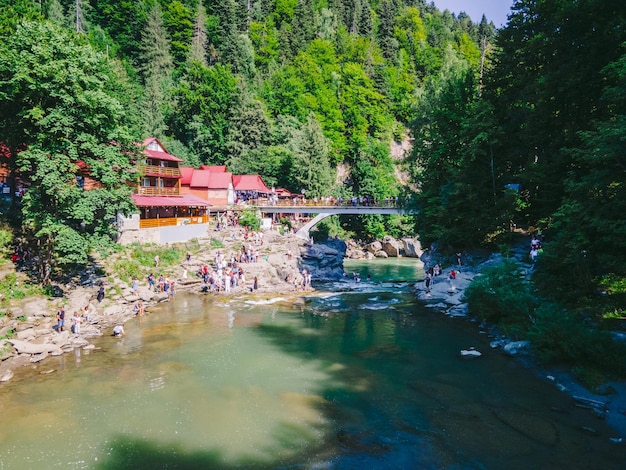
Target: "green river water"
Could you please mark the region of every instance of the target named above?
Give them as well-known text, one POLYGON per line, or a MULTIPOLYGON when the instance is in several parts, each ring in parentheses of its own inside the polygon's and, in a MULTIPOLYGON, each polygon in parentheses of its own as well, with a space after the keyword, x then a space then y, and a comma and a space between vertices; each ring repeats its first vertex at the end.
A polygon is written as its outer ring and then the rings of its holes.
POLYGON ((102 337, 95 342, 97 349, 47 359, 32 376, 0 385, 0 469, 132 469, 278 468, 311 469, 600 469, 625 468, 623 449, 608 442, 613 432, 587 411, 572 407, 569 398, 520 363, 488 349, 488 339, 467 319, 450 319, 419 304, 411 292, 409 280, 421 279, 422 273, 410 259, 378 262, 346 263, 346 272, 359 272, 363 281, 320 285, 302 304, 286 297, 264 298, 179 294, 174 301, 126 324, 126 338, 102 337), (461 360, 458 351, 473 346, 485 353, 479 360, 461 360), (596 436, 585 431, 583 427, 594 427, 596 436))

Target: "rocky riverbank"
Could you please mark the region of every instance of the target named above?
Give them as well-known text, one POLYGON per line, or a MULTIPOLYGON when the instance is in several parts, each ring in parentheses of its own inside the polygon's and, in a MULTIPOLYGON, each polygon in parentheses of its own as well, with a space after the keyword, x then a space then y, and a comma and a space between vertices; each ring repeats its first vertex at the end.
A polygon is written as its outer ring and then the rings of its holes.
MULTIPOLYGON (((618 434, 610 439, 616 444, 626 445, 626 382, 609 382, 605 388, 614 392, 608 395, 594 394, 577 382, 569 372, 564 370, 547 370, 534 363, 529 342, 512 340, 502 335, 493 327, 485 323, 480 323, 479 327, 489 339, 486 349, 468 345, 467 349, 459 351, 459 355, 466 358, 478 358, 487 354, 502 353, 523 361, 535 370, 542 379, 551 383, 567 396, 567 406, 586 408, 598 418, 604 420, 615 429, 618 434)), ((462 255, 462 265, 444 258, 437 253, 426 251, 421 258, 426 269, 437 265, 444 266, 440 275, 434 277, 429 288, 422 282, 415 284, 415 290, 417 297, 430 307, 450 317, 471 318, 463 293, 473 279, 488 268, 502 263, 503 257, 498 253, 479 253, 462 255), (455 278, 450 280, 450 273, 455 270, 455 278)), ((510 254, 519 264, 524 274, 529 275, 533 267, 527 261, 527 249, 525 243, 513 248, 510 254)), ((584 431, 594 433, 593 428, 584 431)))
MULTIPOLYGON (((0 337, 6 336, 8 332, 13 331, 10 339, 0 340, 0 382, 7 382, 20 374, 37 370, 51 372, 45 365, 45 358, 72 352, 77 348, 94 349, 93 338, 112 334, 113 327, 135 317, 134 306, 141 300, 147 315, 155 305, 170 300, 169 294, 150 289, 145 278, 140 280, 137 291, 133 292, 131 284, 110 271, 113 264, 110 260, 98 269, 91 267, 80 276, 80 281, 54 287, 62 296, 53 298, 29 298, 6 309, 11 315, 0 316, 0 337), (82 316, 80 334, 73 334, 70 329, 74 312, 79 312, 82 316), (56 313, 63 306, 65 310, 65 331, 56 331, 56 313), (105 286, 105 298, 101 301, 96 300, 100 286, 105 286)), ((326 244, 310 244, 290 234, 284 235, 269 230, 257 243, 251 242, 258 253, 257 262, 242 264, 246 282, 229 291, 211 295, 245 295, 260 298, 277 294, 298 296, 302 294, 302 274, 305 269, 315 279, 333 279, 342 277, 345 243, 337 239, 326 244), (256 277, 257 289, 252 288, 256 277)), ((203 264, 211 266, 218 252, 228 258, 244 244, 241 228, 210 232, 206 238, 200 239, 189 262, 167 268, 155 268, 154 272, 174 280, 176 292, 188 292, 202 295, 202 279, 195 274, 203 264)))

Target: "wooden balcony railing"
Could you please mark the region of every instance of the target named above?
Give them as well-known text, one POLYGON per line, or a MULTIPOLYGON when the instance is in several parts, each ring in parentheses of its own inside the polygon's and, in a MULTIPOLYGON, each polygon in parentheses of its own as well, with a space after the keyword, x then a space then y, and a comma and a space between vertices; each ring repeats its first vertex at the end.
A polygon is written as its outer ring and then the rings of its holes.
POLYGON ((178 187, 168 188, 151 187, 143 186, 139 186, 137 194, 141 195, 154 196, 179 196, 180 192, 178 187))
POLYGON ((203 216, 176 217, 170 218, 146 219, 140 219, 140 228, 152 228, 166 226, 173 226, 193 224, 200 224, 209 222, 209 215, 203 216))
POLYGON ((181 177, 181 170, 177 167, 165 167, 150 165, 145 166, 141 167, 141 172, 146 175, 154 176, 177 177, 181 177))

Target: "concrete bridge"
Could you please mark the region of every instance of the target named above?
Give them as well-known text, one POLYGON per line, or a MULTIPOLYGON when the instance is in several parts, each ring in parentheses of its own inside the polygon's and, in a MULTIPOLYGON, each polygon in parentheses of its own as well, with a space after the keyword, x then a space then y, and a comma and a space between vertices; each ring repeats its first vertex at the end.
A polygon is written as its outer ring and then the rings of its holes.
POLYGON ((352 204, 338 205, 327 205, 308 203, 306 204, 286 205, 261 205, 255 206, 264 214, 318 214, 296 232, 296 236, 309 240, 309 231, 318 223, 322 220, 332 215, 357 215, 380 214, 384 215, 397 214, 411 214, 412 212, 403 207, 395 205, 384 205, 384 206, 352 204))

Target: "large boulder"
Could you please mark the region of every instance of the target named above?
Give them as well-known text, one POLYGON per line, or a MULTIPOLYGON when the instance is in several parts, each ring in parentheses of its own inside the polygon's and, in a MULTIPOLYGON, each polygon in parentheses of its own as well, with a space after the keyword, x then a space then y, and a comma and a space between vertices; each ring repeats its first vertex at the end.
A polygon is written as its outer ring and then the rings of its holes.
POLYGON ((365 248, 368 252, 374 254, 383 249, 382 244, 380 241, 375 241, 373 242, 368 244, 365 248))
POLYGON ((400 248, 397 240, 389 236, 384 236, 382 243, 382 250, 390 257, 398 257, 400 253, 400 248))
POLYGON ((30 328, 20 331, 19 330, 16 334, 17 339, 22 340, 27 340, 35 337, 36 336, 34 328, 30 328))
POLYGON ((301 253, 300 270, 305 269, 311 274, 313 279, 318 280, 335 280, 343 278, 344 271, 343 262, 347 248, 346 243, 341 240, 333 239, 324 242, 311 244, 305 246, 301 253))
POLYGON ((376 252, 374 256, 377 258, 382 258, 380 259, 388 258, 389 256, 385 251, 381 250, 377 252, 376 252))
POLYGON ((402 242, 405 256, 410 257, 418 258, 422 255, 423 251, 419 240, 415 238, 404 238, 401 240, 402 242))

